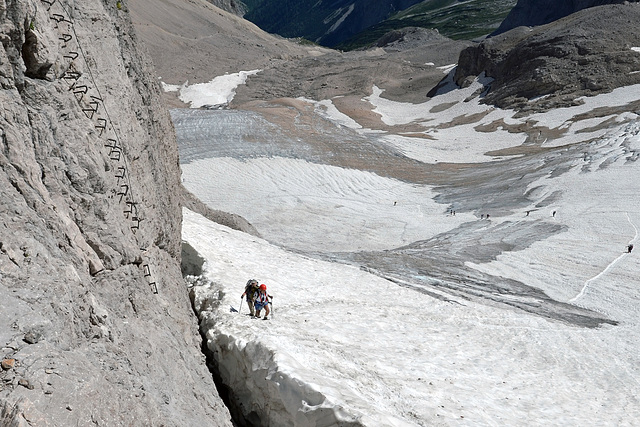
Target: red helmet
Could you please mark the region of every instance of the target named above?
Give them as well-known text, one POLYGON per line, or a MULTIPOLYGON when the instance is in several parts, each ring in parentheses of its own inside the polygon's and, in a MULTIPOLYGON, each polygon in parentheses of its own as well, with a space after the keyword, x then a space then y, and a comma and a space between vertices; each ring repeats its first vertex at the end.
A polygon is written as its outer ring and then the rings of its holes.
POLYGON ((259 289, 265 291, 267 288, 265 284, 261 284, 259 288, 261 288, 259 289))

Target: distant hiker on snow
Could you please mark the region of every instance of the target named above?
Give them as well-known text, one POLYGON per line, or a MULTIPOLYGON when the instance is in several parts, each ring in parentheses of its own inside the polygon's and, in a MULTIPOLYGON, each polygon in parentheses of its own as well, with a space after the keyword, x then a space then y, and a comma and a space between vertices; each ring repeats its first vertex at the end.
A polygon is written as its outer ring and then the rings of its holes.
POLYGON ((627 248, 629 254, 630 253, 631 253, 633 249, 634 245, 633 244, 629 244, 627 248))
POLYGON ((250 279, 245 286, 244 292, 241 296, 241 300, 246 294, 246 300, 249 307, 252 318, 255 314, 255 302, 258 295, 259 291, 258 281, 254 279, 250 279))
POLYGON ((267 293, 267 288, 265 284, 261 284, 255 302, 255 317, 258 318, 260 317, 260 313, 263 307, 265 310, 265 314, 263 320, 267 320, 270 313, 269 305, 270 303, 269 299, 272 299, 273 297, 267 293))

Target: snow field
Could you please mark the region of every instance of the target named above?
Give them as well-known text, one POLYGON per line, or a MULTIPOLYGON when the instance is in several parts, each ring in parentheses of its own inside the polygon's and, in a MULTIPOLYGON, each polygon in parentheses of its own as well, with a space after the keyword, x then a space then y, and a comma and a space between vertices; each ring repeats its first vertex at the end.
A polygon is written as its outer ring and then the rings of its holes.
POLYGON ((490 145, 477 137, 468 135, 458 128, 452 129, 432 130, 426 134, 434 139, 423 139, 393 134, 382 136, 381 139, 389 145, 398 149, 406 156, 427 164, 443 163, 480 163, 495 160, 502 160, 504 156, 490 156, 485 153, 491 151, 509 148, 521 144, 527 138, 521 135, 514 137, 505 131, 499 130, 491 133, 492 140, 490 145), (515 143, 515 139, 519 139, 519 143, 515 143))
POLYGON ((640 296, 635 285, 628 288, 630 283, 638 284, 637 278, 640 274, 640 266, 624 256, 627 245, 637 241, 640 224, 640 198, 638 192, 637 176, 640 165, 627 162, 632 152, 640 152, 640 123, 625 126, 618 137, 614 135, 600 143, 593 155, 573 166, 571 171, 556 178, 547 177, 532 184, 545 188, 539 199, 556 191, 562 191, 562 202, 544 209, 550 212, 556 209, 557 213, 553 220, 568 226, 568 231, 538 242, 523 251, 502 253, 495 262, 480 265, 466 264, 472 267, 490 274, 519 280, 543 290, 555 300, 571 302, 601 312, 613 318, 637 325, 640 308, 640 296), (600 274, 614 262, 617 264, 606 274, 589 284, 585 283, 600 274), (584 173, 582 168, 589 168, 592 172, 584 173))
MULTIPOLYGON (((576 303, 620 323, 593 329, 580 328, 500 306, 459 299, 460 304, 447 303, 397 285, 353 267, 311 259, 210 222, 185 210, 183 236, 207 261, 204 275, 211 284, 196 287, 197 300, 213 304, 205 313, 210 348, 216 351, 222 376, 251 410, 274 425, 319 426, 353 422, 369 426, 391 425, 534 426, 632 426, 640 419, 639 288, 637 253, 623 254, 627 244, 637 241, 640 224, 637 177, 640 127, 637 123, 586 146, 583 160, 575 161, 571 170, 557 177, 554 171, 530 185, 532 216, 524 218, 522 212, 492 216, 490 223, 553 220, 566 230, 522 250, 502 253, 494 262, 466 263, 466 267, 542 289, 555 300, 576 303), (271 321, 254 320, 236 312, 244 285, 250 277, 267 284, 274 299, 274 317, 271 321), (549 205, 544 201, 557 192, 561 195, 549 205)), ((470 214, 445 215, 446 207, 433 202, 434 192, 430 187, 413 185, 367 173, 280 157, 248 157, 243 160, 227 157, 201 159, 182 165, 185 185, 208 205, 245 216, 268 240, 293 249, 326 252, 388 249, 450 231, 476 218, 470 214)), ((385 100, 377 87, 368 99, 386 124, 423 123, 427 139, 388 134, 384 141, 423 162, 484 162, 498 159, 485 153, 524 144, 524 134, 509 132, 502 126, 485 133, 478 127, 524 124, 511 113, 481 106, 477 97, 461 102, 481 86, 450 92, 417 106, 385 100)), ((610 130, 600 124, 638 118, 634 113, 577 120, 577 116, 601 107, 623 105, 638 98, 640 86, 633 86, 585 100, 584 105, 527 117, 537 125, 568 132, 542 146, 558 147, 605 136, 610 130)), ((362 133, 371 132, 337 111, 330 100, 313 102, 320 115, 362 133)))
MULTIPOLYGON (((278 400, 296 423, 288 424, 283 414, 265 414, 285 425, 333 425, 320 423, 315 408, 335 408, 336 419, 358 418, 363 425, 431 425, 438 420, 441 425, 523 425, 577 425, 630 425, 640 414, 636 391, 640 390, 634 365, 624 352, 632 349, 611 345, 630 331, 607 326, 592 331, 547 321, 532 315, 466 302, 463 306, 435 300, 349 266, 320 261, 297 255, 258 239, 213 223, 196 214, 184 211, 184 239, 206 259, 205 276, 219 288, 204 286, 198 292, 221 299, 221 309, 210 312, 209 344, 224 346, 219 364, 232 367, 246 356, 254 365, 246 369, 228 368, 232 387, 262 382, 261 387, 248 386, 252 393, 261 388, 265 401, 278 400), (275 317, 269 321, 255 320, 224 308, 232 306, 237 309, 247 279, 254 278, 267 285, 274 302, 275 317), (240 355, 240 349, 261 347, 267 352, 240 355)), ((263 402, 260 392, 252 396, 256 402, 263 402)))
POLYGON ((339 111, 335 106, 331 100, 316 101, 309 99, 300 97, 299 100, 315 105, 315 111, 318 115, 327 119, 335 123, 337 127, 342 126, 353 129, 363 129, 363 127, 349 116, 339 111))
POLYGON ((462 214, 451 217, 446 216, 446 206, 433 202, 434 192, 427 186, 413 185, 367 172, 311 163, 303 160, 280 158, 257 158, 244 161, 226 157, 197 160, 182 166, 184 184, 202 201, 219 209, 242 215, 265 235, 270 236, 278 243, 288 247, 302 250, 347 251, 388 249, 431 237, 454 228, 473 217, 469 214, 462 214))

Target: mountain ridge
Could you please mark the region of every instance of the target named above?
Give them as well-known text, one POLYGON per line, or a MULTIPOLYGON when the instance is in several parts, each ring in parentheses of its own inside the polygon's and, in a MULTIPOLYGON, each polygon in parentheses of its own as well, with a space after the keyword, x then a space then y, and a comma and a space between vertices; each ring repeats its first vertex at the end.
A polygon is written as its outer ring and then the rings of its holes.
POLYGON ((520 26, 537 26, 547 24, 581 10, 597 6, 617 4, 623 4, 638 1, 636 0, 575 0, 560 2, 549 0, 532 1, 530 0, 518 0, 518 2, 500 25, 492 35, 497 35, 520 26))

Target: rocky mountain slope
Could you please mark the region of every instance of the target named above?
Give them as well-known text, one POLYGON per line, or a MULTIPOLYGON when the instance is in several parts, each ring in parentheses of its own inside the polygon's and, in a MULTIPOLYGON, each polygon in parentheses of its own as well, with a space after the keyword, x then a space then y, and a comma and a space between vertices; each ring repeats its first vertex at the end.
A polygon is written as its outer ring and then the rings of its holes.
POLYGON ((418 27, 438 30, 447 36, 459 39, 470 39, 488 34, 496 28, 514 5, 516 0, 472 0, 463 2, 452 0, 402 0, 355 1, 351 0, 332 2, 298 1, 292 4, 278 0, 244 0, 248 10, 245 17, 267 31, 287 37, 304 37, 324 46, 335 47, 348 50, 368 45, 387 32, 407 27, 418 27))
POLYGON ((230 425, 229 414, 218 396, 200 350, 201 342, 179 266, 181 220, 179 167, 173 127, 161 102, 158 82, 139 48, 126 5, 120 1, 17 0, 0 3, 0 74, 2 114, 0 120, 0 292, 3 296, 0 302, 0 425, 22 426, 31 425, 230 425))
POLYGON ((401 10, 420 2, 420 0, 343 0, 332 2, 318 2, 314 0, 305 0, 292 3, 275 0, 249 0, 245 2, 249 8, 249 12, 244 17, 268 32, 279 34, 286 37, 298 37, 302 36, 321 45, 332 47, 353 36, 364 29, 384 20, 396 11, 401 10))
POLYGON ((516 108, 523 111, 541 110, 572 105, 580 101, 575 98, 611 91, 615 88, 640 83, 640 53, 632 48, 640 46, 640 34, 637 30, 637 23, 640 18, 640 3, 630 3, 623 5, 611 5, 589 8, 543 26, 531 28, 521 27, 485 40, 477 46, 469 47, 461 53, 455 76, 456 83, 463 86, 483 72, 493 80, 484 101, 505 108, 516 108))
MULTIPOLYGON (((131 0, 128 5, 137 33, 148 49, 158 75, 165 82, 175 84, 207 82, 217 76, 244 70, 264 68, 277 63, 283 63, 299 57, 318 55, 327 50, 314 46, 303 46, 266 33, 253 24, 231 13, 226 12, 204 0, 185 1, 169 0, 152 1, 148 0, 131 0)), ((182 102, 177 101, 169 94, 166 98, 171 106, 183 106, 182 102)))
MULTIPOLYGON (((462 86, 483 72, 493 79, 484 102, 506 107, 532 111, 570 105, 581 95, 592 95, 637 82, 640 74, 636 73, 638 53, 630 48, 638 46, 633 17, 638 13, 637 2, 621 5, 608 5, 587 9, 546 25, 527 30, 520 28, 485 40, 478 44, 450 40, 430 33, 413 30, 391 32, 376 42, 380 47, 358 52, 340 52, 298 44, 266 34, 240 18, 211 7, 203 0, 178 7, 175 0, 164 0, 165 6, 159 11, 145 6, 147 0, 134 0, 131 4, 134 20, 143 39, 148 46, 159 74, 167 83, 180 84, 187 80, 204 82, 222 74, 254 69, 263 70, 238 88, 232 107, 257 108, 256 101, 302 96, 317 99, 343 97, 336 102, 355 114, 368 115, 368 106, 360 113, 354 112, 360 97, 369 95, 374 81, 385 90, 384 97, 405 102, 420 102, 435 92, 439 82, 445 84, 441 67, 458 62, 454 81, 462 86), (206 18, 208 26, 194 25, 178 27, 163 15, 180 17, 177 21, 206 18)), ((184 106, 173 94, 166 94, 170 106, 184 106)))
POLYGON ((461 2, 453 0, 439 1, 426 0, 404 10, 396 12, 387 19, 360 32, 354 36, 340 43, 337 47, 344 50, 350 50, 369 46, 376 40, 388 32, 408 27, 416 27, 430 29, 436 29, 444 36, 458 40, 471 40, 479 37, 483 37, 494 31, 515 5, 516 0, 474 0, 461 2))
POLYGON ((544 0, 519 0, 498 28, 493 35, 497 35, 519 26, 537 26, 546 24, 554 21, 586 8, 604 5, 615 4, 623 4, 636 1, 616 0, 576 0, 566 1, 544 0))
MULTIPOLYGON (((439 82, 444 73, 438 67, 454 63, 463 48, 470 46, 470 42, 453 41, 432 31, 420 30, 405 31, 401 37, 380 40, 384 47, 364 52, 340 52, 313 45, 306 45, 268 34, 249 22, 215 7, 203 0, 186 3, 178 0, 162 0, 162 7, 150 7, 152 0, 132 0, 129 5, 138 34, 148 48, 158 74, 164 83, 176 84, 208 82, 215 77, 244 70, 262 69, 237 90, 234 105, 249 104, 260 100, 303 96, 311 98, 341 96, 358 98, 369 93, 372 82, 385 83, 386 95, 399 100, 418 102, 424 99, 428 90, 439 82)), ((170 107, 185 107, 173 93, 167 92, 164 97, 170 107)))

